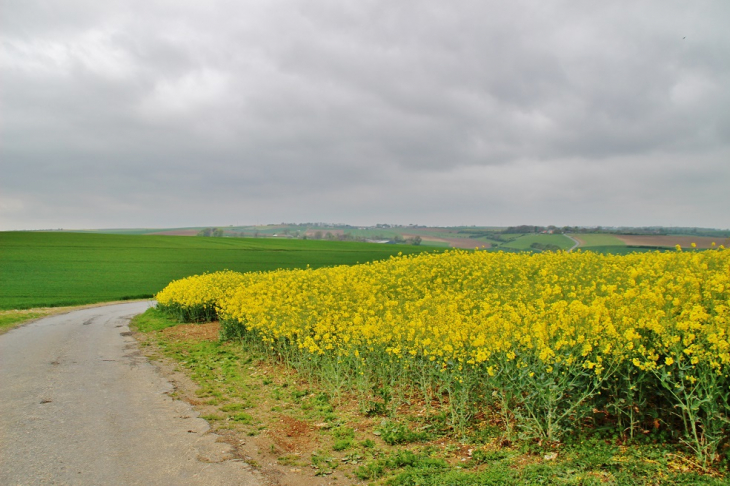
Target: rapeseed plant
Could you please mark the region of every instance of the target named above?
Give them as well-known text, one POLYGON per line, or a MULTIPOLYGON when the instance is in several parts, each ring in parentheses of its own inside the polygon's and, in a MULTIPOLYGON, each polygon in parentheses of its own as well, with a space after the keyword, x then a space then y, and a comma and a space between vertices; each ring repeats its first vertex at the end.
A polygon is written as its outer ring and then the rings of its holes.
MULTIPOLYGON (((352 266, 245 274, 226 272, 191 277, 172 283, 157 296, 160 307, 190 321, 220 317, 224 336, 243 338, 330 384, 336 394, 346 387, 362 390, 389 390, 391 411, 417 392, 428 405, 435 397, 447 403, 455 432, 463 432, 477 411, 500 409, 506 429, 527 438, 556 441, 567 431, 599 416, 607 417, 620 434, 634 435, 638 430, 646 431, 649 423, 680 424, 680 436, 705 464, 714 461, 722 445, 728 442, 730 346, 730 253, 722 247, 708 251, 653 252, 620 256, 583 252, 526 254, 455 251, 394 257, 388 260, 352 266)), ((372 404, 373 394, 361 393, 362 400, 372 404)))

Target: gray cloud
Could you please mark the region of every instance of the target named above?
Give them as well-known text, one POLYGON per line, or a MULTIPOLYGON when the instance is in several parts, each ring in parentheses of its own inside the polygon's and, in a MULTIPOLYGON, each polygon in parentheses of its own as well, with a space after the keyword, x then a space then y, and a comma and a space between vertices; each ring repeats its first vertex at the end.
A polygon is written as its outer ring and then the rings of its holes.
POLYGON ((2 124, 0 128, 0 229, 57 227, 167 226, 292 221, 394 222, 432 224, 581 224, 730 226, 721 201, 730 180, 730 57, 730 35, 724 24, 730 13, 727 2, 499 2, 360 2, 350 5, 332 1, 213 2, 147 1, 116 2, 11 0, 4 6, 0 55, 2 124))

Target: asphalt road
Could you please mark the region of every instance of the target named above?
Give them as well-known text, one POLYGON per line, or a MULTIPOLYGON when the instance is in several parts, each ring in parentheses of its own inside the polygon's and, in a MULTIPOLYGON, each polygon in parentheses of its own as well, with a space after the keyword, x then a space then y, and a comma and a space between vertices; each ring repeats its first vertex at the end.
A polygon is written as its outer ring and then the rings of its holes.
POLYGON ((229 444, 215 442, 218 438, 187 404, 170 398, 171 386, 138 351, 136 341, 129 335, 128 320, 150 306, 146 301, 85 309, 42 319, 0 335, 0 485, 260 485, 262 481, 246 464, 233 458, 229 444))

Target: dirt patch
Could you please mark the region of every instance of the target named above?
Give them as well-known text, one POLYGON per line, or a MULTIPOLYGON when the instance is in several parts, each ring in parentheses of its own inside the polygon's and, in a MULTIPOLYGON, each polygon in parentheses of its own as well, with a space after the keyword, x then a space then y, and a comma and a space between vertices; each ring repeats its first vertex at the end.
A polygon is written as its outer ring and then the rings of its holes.
POLYGON ((286 415, 282 415, 277 425, 271 430, 269 434, 276 446, 286 452, 293 453, 311 452, 315 438, 313 435, 314 428, 306 422, 286 415))
POLYGON ((614 235, 619 239, 628 245, 633 246, 647 246, 666 247, 671 248, 678 244, 683 248, 690 248, 692 243, 696 244, 698 248, 704 249, 711 248, 713 242, 716 243, 716 246, 723 245, 727 248, 730 243, 730 238, 697 237, 689 236, 655 235, 614 235))
POLYGON ((219 340, 220 324, 217 320, 213 322, 198 324, 183 324, 167 328, 162 331, 163 335, 169 339, 179 341, 215 341, 219 340))

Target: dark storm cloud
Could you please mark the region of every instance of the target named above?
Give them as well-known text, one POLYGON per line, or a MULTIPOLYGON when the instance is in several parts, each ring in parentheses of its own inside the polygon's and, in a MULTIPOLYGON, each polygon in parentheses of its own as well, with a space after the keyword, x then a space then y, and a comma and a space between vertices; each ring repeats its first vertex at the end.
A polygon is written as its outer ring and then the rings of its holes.
POLYGON ((730 35, 724 24, 730 13, 726 2, 482 2, 311 2, 45 1, 14 0, 3 5, 2 26, 0 228, 153 226, 323 220, 359 223, 391 222, 437 224, 658 224, 730 226, 719 202, 730 179, 730 91, 730 35))

